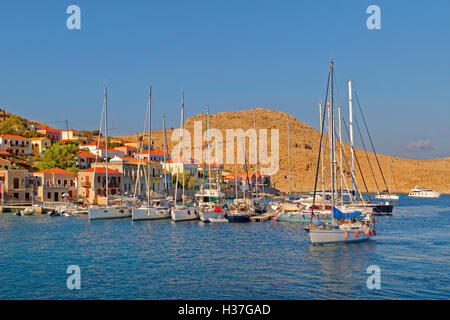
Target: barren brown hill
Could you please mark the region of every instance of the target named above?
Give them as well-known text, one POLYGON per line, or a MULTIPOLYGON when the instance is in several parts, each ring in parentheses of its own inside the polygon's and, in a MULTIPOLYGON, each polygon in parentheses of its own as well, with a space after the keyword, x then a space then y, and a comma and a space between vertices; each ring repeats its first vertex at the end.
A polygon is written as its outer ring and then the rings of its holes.
MULTIPOLYGON (((317 159, 320 137, 320 132, 313 128, 297 120, 291 115, 279 111, 257 108, 256 113, 256 128, 261 129, 279 129, 279 172, 272 177, 272 183, 282 191, 288 191, 288 135, 287 122, 290 118, 290 140, 292 181, 291 186, 293 191, 302 192, 311 191, 314 187, 317 159)), ((417 160, 394 157, 383 155, 377 155, 385 177, 386 184, 388 184, 388 161, 390 161, 391 173, 391 191, 396 192, 407 193, 416 185, 430 188, 443 193, 450 193, 450 158, 426 160, 417 160)), ((221 130, 225 139, 226 129, 245 129, 253 128, 253 109, 241 111, 210 114, 210 127, 221 130)), ((377 189, 366 155, 363 150, 356 149, 356 155, 369 191, 374 193, 377 189)), ((369 152, 369 157, 376 179, 379 191, 386 189, 374 155, 369 152)), ((198 114, 186 120, 185 129, 189 130, 193 139, 193 129, 194 121, 203 121, 203 130, 206 130, 206 114, 198 114)), ((349 148, 346 144, 343 149, 346 160, 342 166, 350 186, 351 180, 347 163, 351 162, 349 148)), ((155 146, 162 149, 163 143, 163 136, 161 131, 152 132, 152 138, 155 142, 155 146)), ((329 151, 325 148, 325 174, 326 188, 329 188, 329 151)), ((355 162, 356 181, 363 193, 365 189, 356 161, 355 162)), ((168 151, 172 149, 177 142, 171 142, 172 130, 167 130, 168 151)), ((132 141, 136 141, 136 135, 124 137, 132 141)), ((271 151, 270 140, 270 134, 268 134, 268 150, 271 151)), ((325 145, 328 149, 328 137, 324 135, 325 145)), ((234 170, 234 165, 224 165, 229 169, 234 170)), ((375 148, 377 145, 376 136, 374 140, 375 148)), ((253 172, 253 167, 249 165, 249 170, 253 172)), ((339 148, 336 153, 339 161, 339 148)), ((317 188, 321 188, 320 181, 317 188)))

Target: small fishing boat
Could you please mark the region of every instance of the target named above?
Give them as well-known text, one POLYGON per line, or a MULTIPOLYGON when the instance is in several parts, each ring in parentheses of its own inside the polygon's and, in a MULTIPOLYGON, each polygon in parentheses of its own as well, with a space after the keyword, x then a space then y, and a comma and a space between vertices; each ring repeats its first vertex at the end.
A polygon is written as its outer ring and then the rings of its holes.
POLYGON ((23 215, 34 215, 35 211, 35 209, 33 208, 26 208, 20 213, 23 215))
POLYGON ((423 188, 419 186, 415 186, 415 187, 408 195, 409 197, 422 198, 439 198, 441 194, 440 192, 432 191, 431 189, 423 188))

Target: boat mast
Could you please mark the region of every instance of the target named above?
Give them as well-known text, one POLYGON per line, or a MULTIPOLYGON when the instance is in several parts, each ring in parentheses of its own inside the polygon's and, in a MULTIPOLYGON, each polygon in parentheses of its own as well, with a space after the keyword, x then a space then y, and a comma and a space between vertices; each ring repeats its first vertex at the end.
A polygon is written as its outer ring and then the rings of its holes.
POLYGON ((147 202, 149 206, 150 204, 150 182, 151 184, 150 177, 151 177, 150 173, 151 165, 150 167, 151 147, 151 92, 152 88, 150 85, 149 89, 148 108, 149 125, 148 138, 148 153, 147 172, 147 202))
POLYGON ((335 120, 334 111, 333 88, 334 79, 333 68, 333 61, 330 61, 330 91, 331 113, 331 139, 332 145, 331 143, 332 155, 332 204, 334 207, 336 201, 335 196, 336 191, 337 193, 336 172, 336 166, 337 160, 336 162, 335 143, 335 120))
POLYGON ((107 123, 108 125, 107 108, 107 88, 105 84, 105 94, 104 98, 105 108, 105 144, 106 164, 106 206, 108 206, 109 201, 109 194, 108 165, 108 132, 107 127, 108 129, 107 123))
MULTIPOLYGON (((351 155, 351 173, 352 177, 355 177, 354 162, 354 150, 353 145, 354 147, 353 134, 353 121, 352 100, 352 80, 347 80, 348 84, 349 106, 349 125, 350 137, 350 141, 351 149, 350 147, 351 155)), ((355 190, 355 182, 353 178, 352 180, 352 195, 354 194, 355 190)))
MULTIPOLYGON (((320 149, 321 155, 321 166, 322 168, 321 172, 322 192, 322 208, 324 211, 325 207, 325 191, 324 172, 324 155, 323 146, 321 143, 321 151, 320 149)), ((323 130, 322 125, 323 127, 322 118, 322 108, 321 103, 319 103, 320 125, 320 131, 323 132, 323 130)))
POLYGON ((183 148, 182 165, 183 182, 182 191, 182 201, 184 207, 185 199, 185 183, 184 164, 185 151, 184 138, 184 90, 182 93, 182 117, 182 144, 183 148))
MULTIPOLYGON (((209 195, 211 194, 211 160, 210 156, 211 150, 208 150, 208 176, 209 190, 210 188, 209 195)), ((209 108, 208 106, 206 107, 207 115, 206 123, 207 129, 207 133, 208 149, 210 148, 210 144, 209 125, 209 108)), ((211 201, 211 196, 208 196, 208 200, 211 201)))
MULTIPOLYGON (((164 152, 163 157, 163 162, 166 163, 166 135, 165 120, 165 116, 163 115, 163 152, 164 152)), ((165 169, 163 167, 164 173, 164 190, 167 194, 167 174, 165 169)))
POLYGON ((288 198, 291 191, 291 165, 290 148, 290 118, 288 117, 287 125, 288 127, 288 157, 289 173, 289 181, 288 198))
MULTIPOLYGON (((255 150, 254 150, 256 158, 255 171, 255 184, 256 196, 257 198, 259 193, 258 190, 258 152, 257 143, 255 140, 255 150)), ((257 138, 256 127, 256 108, 254 108, 254 125, 255 135, 257 138)), ((261 181, 262 179, 262 174, 261 176, 261 181)))
POLYGON ((341 116, 341 107, 339 107, 338 110, 338 114, 339 120, 338 125, 339 123, 338 129, 339 127, 339 139, 340 159, 340 166, 339 164, 340 170, 340 195, 341 205, 345 204, 344 203, 343 196, 343 160, 342 139, 341 116))

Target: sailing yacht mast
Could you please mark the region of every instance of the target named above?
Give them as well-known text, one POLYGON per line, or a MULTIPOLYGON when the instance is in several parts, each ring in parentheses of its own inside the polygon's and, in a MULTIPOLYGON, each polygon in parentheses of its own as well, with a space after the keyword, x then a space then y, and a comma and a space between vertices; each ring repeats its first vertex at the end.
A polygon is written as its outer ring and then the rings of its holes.
POLYGON ((333 85, 334 81, 333 68, 333 61, 330 61, 330 88, 331 122, 331 146, 330 144, 332 157, 331 169, 332 182, 331 180, 332 188, 332 204, 334 207, 335 203, 336 183, 336 160, 335 147, 334 120, 334 114, 333 85))
POLYGON ((182 93, 182 116, 181 114, 182 122, 182 145, 183 149, 182 162, 182 167, 183 173, 182 171, 183 176, 182 197, 182 202, 184 206, 185 200, 185 183, 184 164, 185 151, 184 138, 184 90, 182 93))
MULTIPOLYGON (((353 145, 354 147, 353 136, 353 121, 352 100, 352 80, 347 80, 348 84, 349 106, 349 125, 350 137, 350 141, 351 149, 350 147, 351 155, 351 173, 352 177, 355 177, 354 162, 354 150, 353 145)), ((355 191, 355 182, 353 178, 352 181, 352 195, 355 191)))
POLYGON ((151 94, 152 88, 150 85, 149 90, 148 109, 148 113, 149 121, 148 126, 149 124, 148 139, 148 153, 147 172, 147 204, 150 205, 150 176, 151 178, 150 172, 151 166, 150 166, 151 146, 151 94))
MULTIPOLYGON (((322 205, 323 205, 322 209, 326 208, 325 207, 325 190, 324 171, 324 155, 323 146, 321 143, 321 151, 320 149, 321 155, 321 173, 322 191, 322 205)), ((322 106, 320 102, 319 104, 320 125, 320 129, 321 133, 323 131, 322 126, 323 126, 322 119, 322 106)))
MULTIPOLYGON (((256 158, 255 171, 255 181, 256 197, 258 197, 258 176, 258 153, 257 144, 255 140, 255 150, 254 150, 256 158)), ((256 108, 254 108, 254 124, 255 136, 257 136, 256 129, 256 108)), ((262 177, 261 175, 261 179, 262 181, 262 177)))
MULTIPOLYGON (((163 149, 164 155, 163 153, 163 158, 164 164, 166 161, 166 134, 165 121, 165 117, 163 114, 163 149)), ((163 169, 164 171, 164 191, 167 192, 167 174, 165 169, 163 169)))
POLYGON ((288 156, 289 174, 289 183, 288 196, 291 192, 291 165, 290 148, 290 119, 288 116, 288 123, 287 121, 288 131, 288 156))
POLYGON ((107 122, 108 124, 107 109, 107 89, 106 85, 104 86, 105 90, 104 102, 105 104, 105 140, 106 168, 106 206, 108 206, 109 202, 109 191, 108 162, 108 132, 107 128, 108 128, 107 122))
POLYGON ((340 159, 340 166, 339 164, 340 170, 340 195, 341 205, 344 204, 343 195, 343 160, 342 139, 341 116, 341 107, 339 107, 338 110, 338 114, 339 120, 338 124, 339 124, 339 139, 340 159))

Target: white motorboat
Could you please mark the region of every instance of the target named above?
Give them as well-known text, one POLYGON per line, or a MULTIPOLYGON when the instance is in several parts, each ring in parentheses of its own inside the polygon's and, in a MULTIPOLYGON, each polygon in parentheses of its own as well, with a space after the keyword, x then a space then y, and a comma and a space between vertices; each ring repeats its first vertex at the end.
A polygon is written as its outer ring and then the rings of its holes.
POLYGON ((408 194, 409 197, 424 198, 439 198, 441 194, 440 192, 433 191, 430 189, 423 188, 418 186, 414 186, 416 187, 408 194))

